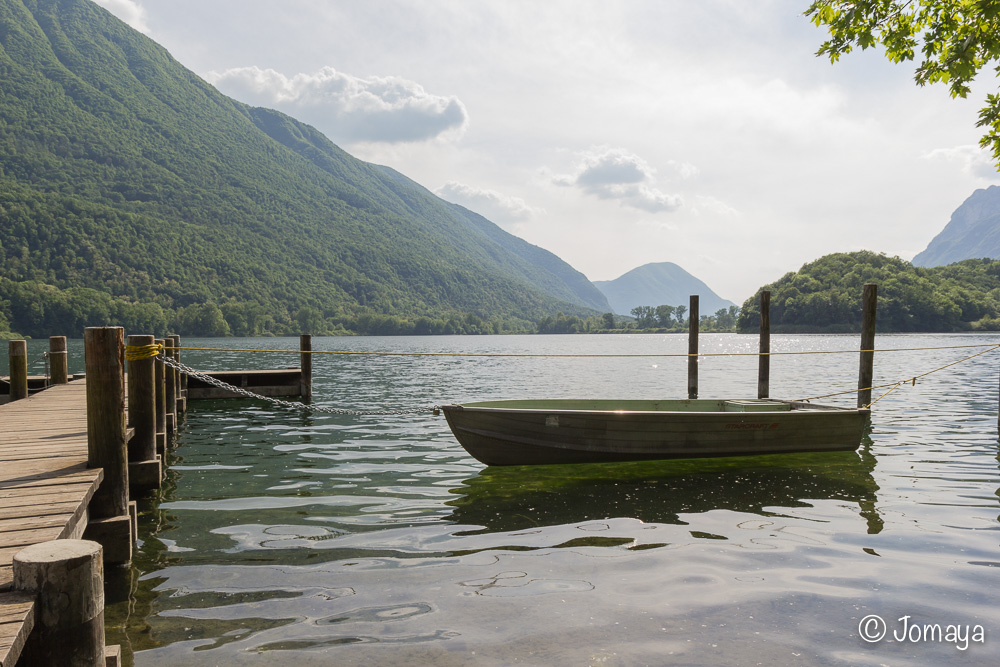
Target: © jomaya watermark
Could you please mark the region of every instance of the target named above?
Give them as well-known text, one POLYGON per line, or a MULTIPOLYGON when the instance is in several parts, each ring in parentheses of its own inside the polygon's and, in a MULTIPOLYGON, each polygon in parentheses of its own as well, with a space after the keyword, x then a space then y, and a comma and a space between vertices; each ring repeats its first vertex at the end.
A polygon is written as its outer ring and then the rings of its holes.
MULTIPOLYGON (((891 631, 891 638, 898 642, 952 644, 960 651, 968 650, 970 643, 985 644, 985 631, 982 625, 970 625, 931 623, 916 623, 909 614, 896 619, 900 626, 891 631)), ((865 642, 876 643, 887 638, 891 630, 881 616, 872 614, 862 618, 858 626, 859 635, 865 642)))

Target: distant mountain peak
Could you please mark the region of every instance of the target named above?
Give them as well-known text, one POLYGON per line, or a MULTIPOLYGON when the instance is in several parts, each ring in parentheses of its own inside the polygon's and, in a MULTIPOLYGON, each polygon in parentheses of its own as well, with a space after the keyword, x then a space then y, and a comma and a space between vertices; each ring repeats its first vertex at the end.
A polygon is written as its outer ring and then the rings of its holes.
POLYGON ((631 270, 616 279, 609 281, 594 281, 594 285, 603 292, 615 313, 622 315, 629 315, 632 309, 638 306, 679 305, 687 306, 691 295, 699 294, 699 307, 702 315, 711 314, 722 308, 727 308, 735 304, 719 296, 702 281, 689 273, 677 264, 670 262, 659 262, 644 265, 631 270))
POLYGON ((985 189, 978 189, 961 204, 953 213, 949 222, 939 234, 932 239, 925 250, 915 256, 912 262, 915 266, 929 267, 946 265, 967 259, 992 258, 1000 258, 1000 186, 993 185, 985 189))

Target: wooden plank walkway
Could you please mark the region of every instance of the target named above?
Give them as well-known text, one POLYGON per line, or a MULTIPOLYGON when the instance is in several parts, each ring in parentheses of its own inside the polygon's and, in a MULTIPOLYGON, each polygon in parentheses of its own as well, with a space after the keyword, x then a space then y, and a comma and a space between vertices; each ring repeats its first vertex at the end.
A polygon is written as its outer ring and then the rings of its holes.
POLYGON ((103 476, 103 470, 87 468, 86 380, 78 380, 65 385, 57 385, 26 399, 0 406, 0 667, 7 667, 14 664, 34 623, 34 601, 30 597, 12 590, 12 563, 14 555, 26 546, 48 540, 81 537, 87 524, 87 506, 103 476))

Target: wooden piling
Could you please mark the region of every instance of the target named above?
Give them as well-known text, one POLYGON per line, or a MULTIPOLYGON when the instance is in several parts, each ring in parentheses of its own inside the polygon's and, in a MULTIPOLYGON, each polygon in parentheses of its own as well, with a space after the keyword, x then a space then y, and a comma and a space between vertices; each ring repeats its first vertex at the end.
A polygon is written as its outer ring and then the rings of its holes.
POLYGON ((760 328, 758 382, 758 399, 769 398, 770 345, 770 291, 764 290, 760 294, 760 328))
MULTIPOLYGON (((165 366, 162 362, 154 360, 155 409, 156 439, 156 449, 162 460, 165 455, 167 426, 166 421, 165 366)), ((164 343, 163 339, 156 339, 154 343, 162 347, 164 343)))
POLYGON ((51 336, 49 340, 49 350, 50 380, 50 384, 66 384, 68 380, 67 342, 65 336, 51 336))
POLYGON ((877 284, 865 284, 862 302, 862 326, 860 348, 860 360, 857 407, 864 407, 870 404, 872 399, 873 369, 877 299, 877 284))
MULTIPOLYGON (((174 432, 178 424, 176 404, 176 390, 177 372, 171 367, 167 366, 164 371, 165 375, 164 391, 166 420, 166 428, 168 432, 174 432)), ((173 359, 173 341, 169 336, 163 340, 164 348, 164 356, 173 359)))
MULTIPOLYGON (((128 412, 129 422, 134 432, 128 444, 128 461, 130 489, 136 491, 159 487, 161 480, 161 465, 157 455, 156 432, 155 373, 156 361, 153 357, 128 360, 128 412)), ((153 346, 155 338, 151 335, 129 335, 127 341, 128 347, 135 348, 153 346)))
POLYGON ((88 433, 88 467, 103 467, 105 478, 90 504, 92 515, 98 517, 114 517, 128 513, 127 458, 124 383, 124 330, 120 327, 91 327, 84 330, 87 389, 88 433))
POLYGON ((302 399, 311 401, 312 395, 312 334, 300 334, 300 367, 301 371, 300 382, 300 394, 302 399))
POLYGON ((698 353, 699 345, 698 341, 699 329, 699 295, 690 295, 689 314, 690 314, 689 325, 688 370, 688 398, 693 400, 698 398, 698 353))
POLYGON ((84 537, 98 541, 104 549, 105 563, 128 563, 131 559, 131 548, 134 541, 130 512, 125 411, 126 406, 124 386, 124 330, 120 327, 90 327, 84 331, 87 395, 88 467, 104 469, 104 479, 88 506, 90 518, 84 537))
MULTIPOLYGON (((175 415, 179 416, 186 411, 186 395, 184 391, 184 387, 186 382, 186 375, 174 369, 175 382, 174 382, 175 404, 175 415)), ((173 334, 167 337, 172 341, 172 357, 176 362, 181 362, 180 347, 180 335, 173 334)))
POLYGON ((26 340, 9 340, 9 369, 10 373, 9 384, 9 400, 14 401, 28 397, 27 360, 26 340))
POLYGON ((36 544, 23 549, 13 557, 13 585, 15 589, 36 596, 34 627, 18 663, 41 667, 71 665, 105 665, 104 582, 101 545, 91 540, 61 539, 36 544))

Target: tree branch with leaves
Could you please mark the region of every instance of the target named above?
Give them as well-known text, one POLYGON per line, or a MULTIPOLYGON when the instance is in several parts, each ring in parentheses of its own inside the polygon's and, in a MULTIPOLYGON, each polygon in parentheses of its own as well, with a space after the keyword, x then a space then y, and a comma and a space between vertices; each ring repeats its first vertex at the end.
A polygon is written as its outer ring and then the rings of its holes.
MULTIPOLYGON (((817 55, 828 56, 832 63, 858 46, 863 50, 880 45, 884 47, 886 58, 895 63, 915 60, 919 51, 921 60, 915 71, 916 84, 946 83, 953 98, 966 98, 971 91, 970 84, 984 67, 991 66, 1000 77, 1000 0, 871 0, 854 2, 843 0, 815 0, 805 13, 815 25, 828 28, 830 37, 818 50, 817 55)), ((987 94, 985 107, 980 110, 977 126, 987 128, 979 146, 991 150, 996 164, 1000 167, 1000 94, 987 94)))

